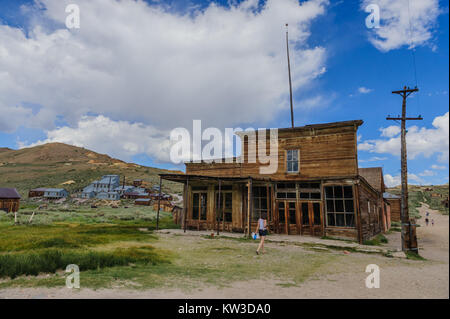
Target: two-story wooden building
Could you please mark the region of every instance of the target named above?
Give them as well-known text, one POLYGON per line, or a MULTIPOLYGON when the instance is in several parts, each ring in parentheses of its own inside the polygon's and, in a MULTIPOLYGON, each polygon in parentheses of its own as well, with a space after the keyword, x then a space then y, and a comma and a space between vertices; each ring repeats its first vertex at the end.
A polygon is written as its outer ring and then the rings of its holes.
MULTIPOLYGON (((267 165, 248 161, 258 150, 258 143, 244 131, 238 134, 242 142, 241 157, 225 162, 186 162, 186 174, 160 174, 162 179, 184 183, 184 217, 182 223, 184 228, 202 230, 222 230, 248 233, 255 230, 257 221, 260 216, 267 216, 271 232, 286 234, 339 237, 353 239, 361 242, 381 232, 384 215, 383 198, 383 190, 369 183, 359 172, 357 150, 357 129, 364 121, 357 120, 278 129, 278 166, 273 174, 262 174, 259 167, 267 165)), ((269 130, 258 130, 257 135, 266 134, 267 142, 270 137, 269 130)), ((269 153, 269 142, 265 150, 269 153)))

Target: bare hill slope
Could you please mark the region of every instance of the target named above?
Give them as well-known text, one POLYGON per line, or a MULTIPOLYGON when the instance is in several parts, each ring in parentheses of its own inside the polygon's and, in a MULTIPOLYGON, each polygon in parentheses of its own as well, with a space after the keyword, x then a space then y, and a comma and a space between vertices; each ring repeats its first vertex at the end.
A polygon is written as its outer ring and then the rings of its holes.
MULTIPOLYGON (((107 155, 94 152, 87 149, 60 143, 50 143, 33 147, 16 150, 5 148, 0 148, 0 187, 16 187, 23 196, 32 188, 39 187, 63 187, 71 191, 80 190, 94 180, 105 174, 118 174, 128 182, 138 178, 147 181, 151 185, 159 182, 158 173, 167 173, 171 171, 129 163, 113 158, 107 155)), ((175 183, 164 182, 166 191, 181 192, 181 186, 175 183)))

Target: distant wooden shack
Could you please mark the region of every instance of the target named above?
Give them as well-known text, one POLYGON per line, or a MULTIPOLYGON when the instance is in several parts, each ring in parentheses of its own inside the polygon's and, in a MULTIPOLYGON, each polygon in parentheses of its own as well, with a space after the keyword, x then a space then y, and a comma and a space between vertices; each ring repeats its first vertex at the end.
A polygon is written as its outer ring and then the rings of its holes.
POLYGON ((0 188, 0 210, 2 210, 8 213, 12 212, 16 212, 19 210, 21 197, 15 188, 0 188))
POLYGON ((29 190, 28 197, 31 198, 39 197, 43 197, 45 192, 46 188, 37 188, 29 190))
POLYGON ((139 198, 137 199, 136 199, 134 204, 137 205, 146 206, 150 206, 152 201, 151 199, 147 198, 139 198))
POLYGON ((384 197, 388 202, 390 205, 390 209, 391 221, 396 222, 400 222, 401 220, 400 216, 401 208, 401 197, 390 193, 385 192, 387 193, 384 193, 384 197))
POLYGON ((139 187, 143 184, 143 180, 141 179, 137 179, 133 180, 133 186, 138 187, 139 187))
POLYGON ((174 223, 178 225, 182 224, 183 218, 183 208, 179 206, 175 205, 172 209, 172 215, 174 223))

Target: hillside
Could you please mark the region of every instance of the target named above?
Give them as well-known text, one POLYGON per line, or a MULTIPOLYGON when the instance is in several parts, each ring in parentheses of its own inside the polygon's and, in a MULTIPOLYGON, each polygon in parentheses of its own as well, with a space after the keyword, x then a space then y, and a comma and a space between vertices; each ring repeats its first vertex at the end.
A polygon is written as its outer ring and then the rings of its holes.
MULTIPOLYGON (((158 174, 174 172, 166 170, 143 166, 131 163, 127 163, 117 159, 82 148, 60 143, 50 143, 42 145, 18 150, 13 150, 6 148, 0 148, 0 187, 15 187, 22 195, 26 195, 29 189, 39 187, 63 187, 70 191, 80 190, 94 180, 106 174, 118 174, 130 182, 134 179, 142 179, 151 184, 159 183, 158 174)), ((164 181, 163 190, 177 193, 182 191, 182 186, 176 183, 164 181)))
MULTIPOLYGON (((449 209, 444 206, 443 201, 448 198, 449 194, 449 185, 448 184, 444 185, 423 186, 413 185, 408 185, 410 217, 419 218, 419 214, 418 209, 421 205, 422 202, 428 204, 431 209, 439 210, 442 214, 449 214, 449 209)), ((401 195, 401 186, 390 188, 386 191, 397 195, 401 195)))

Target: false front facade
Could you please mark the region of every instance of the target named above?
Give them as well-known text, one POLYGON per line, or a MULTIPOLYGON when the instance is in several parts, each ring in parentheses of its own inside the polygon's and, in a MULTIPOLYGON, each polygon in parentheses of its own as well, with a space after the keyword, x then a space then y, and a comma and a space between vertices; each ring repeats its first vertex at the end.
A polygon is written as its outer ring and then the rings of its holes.
POLYGON ((252 161, 253 156, 259 153, 257 140, 264 134, 268 142, 271 137, 268 130, 258 130, 256 140, 244 132, 239 133, 242 143, 241 157, 229 160, 210 162, 186 163, 186 174, 160 174, 162 179, 184 183, 184 207, 182 226, 188 229, 233 231, 249 233, 255 230, 257 221, 262 216, 267 218, 270 231, 283 234, 339 237, 352 239, 362 242, 384 230, 385 210, 383 203, 382 190, 371 184, 359 173, 357 154, 357 130, 363 121, 348 121, 282 129, 278 129, 277 139, 277 151, 274 156, 270 151, 270 145, 266 142, 266 153, 276 159, 277 165, 275 170, 269 173, 262 172, 261 168, 268 165, 252 161))

